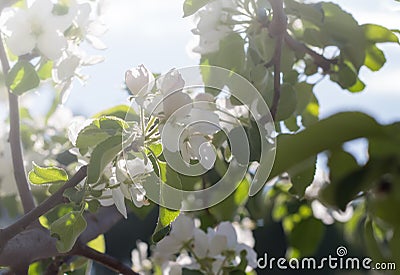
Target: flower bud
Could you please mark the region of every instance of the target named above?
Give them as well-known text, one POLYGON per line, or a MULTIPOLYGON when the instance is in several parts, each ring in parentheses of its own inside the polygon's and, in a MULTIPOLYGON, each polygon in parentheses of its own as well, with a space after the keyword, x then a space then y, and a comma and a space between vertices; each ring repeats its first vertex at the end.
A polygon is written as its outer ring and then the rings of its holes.
POLYGON ((157 84, 161 92, 165 95, 167 95, 173 92, 180 90, 185 86, 185 82, 182 77, 180 73, 175 69, 171 69, 167 74, 163 76, 158 80, 157 84))
POLYGON ((146 89, 140 95, 144 95, 151 91, 153 87, 154 83, 154 77, 152 73, 143 65, 141 65, 136 68, 127 71, 125 75, 125 82, 132 95, 137 96, 142 89, 146 89))

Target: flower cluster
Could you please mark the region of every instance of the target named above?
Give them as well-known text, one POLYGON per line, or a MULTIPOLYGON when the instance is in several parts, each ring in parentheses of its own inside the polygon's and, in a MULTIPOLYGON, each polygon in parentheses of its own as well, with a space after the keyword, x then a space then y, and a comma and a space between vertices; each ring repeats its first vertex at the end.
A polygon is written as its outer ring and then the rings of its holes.
POLYGON ((203 9, 198 12, 197 27, 191 31, 194 33, 192 34, 199 35, 199 45, 195 47, 193 51, 201 54, 205 54, 213 52, 218 51, 219 47, 219 42, 230 33, 233 31, 233 26, 228 23, 231 18, 233 13, 236 9, 236 5, 234 0, 217 0, 211 2, 203 9))
MULTIPOLYGON (((151 258, 152 262, 161 266, 162 274, 182 274, 182 269, 197 270, 207 274, 223 274, 223 271, 230 270, 234 270, 243 262, 247 262, 243 268, 248 271, 256 267, 257 255, 253 249, 254 241, 251 230, 242 224, 237 223, 223 222, 214 228, 208 228, 206 233, 198 227, 199 223, 182 214, 172 223, 172 228, 170 234, 160 241, 154 248, 151 258)), ((141 274, 151 274, 152 266, 147 256, 147 245, 143 243, 138 243, 137 249, 132 251, 132 256, 133 270, 141 274)))
POLYGON ((215 150, 211 144, 212 138, 210 137, 220 129, 220 121, 219 117, 215 111, 214 97, 210 94, 204 93, 199 93, 191 97, 185 89, 185 81, 179 71, 172 69, 166 74, 155 80, 151 72, 142 65, 126 72, 126 84, 137 104, 143 108, 149 116, 153 116, 158 118, 160 122, 159 127, 159 131, 164 149, 174 153, 179 152, 183 160, 189 165, 191 160, 198 161, 206 169, 212 169, 216 158, 215 150))
POLYGON ((65 1, 61 3, 54 3, 50 0, 37 0, 25 7, 13 7, 6 9, 1 13, 2 17, 7 18, 1 27, 1 31, 6 35, 6 44, 11 53, 17 56, 27 56, 31 59, 36 57, 40 57, 40 65, 50 64, 53 70, 52 75, 53 81, 57 84, 61 91, 67 91, 71 85, 72 79, 76 76, 82 79, 86 78, 78 72, 79 66, 93 65, 103 61, 103 57, 99 56, 90 56, 79 46, 85 41, 92 45, 96 49, 104 49, 105 45, 97 38, 106 31, 105 27, 99 20, 101 15, 97 13, 100 4, 94 1, 80 0, 65 1))
POLYGON ((132 201, 136 207, 141 207, 144 205, 148 205, 149 203, 145 196, 146 193, 142 185, 141 180, 146 174, 150 173, 153 169, 151 162, 146 162, 140 158, 134 158, 136 159, 126 161, 121 159, 117 163, 116 167, 111 167, 111 172, 108 185, 103 192, 103 198, 108 196, 111 198, 99 200, 103 206, 109 206, 115 204, 119 212, 127 219, 127 212, 125 204, 125 198, 132 201))
MULTIPOLYGON (((104 169, 102 179, 91 187, 94 190, 101 192, 101 196, 97 198, 101 205, 106 206, 115 205, 120 213, 127 219, 127 210, 125 204, 125 199, 132 201, 136 207, 141 207, 150 204, 145 196, 146 194, 142 184, 149 173, 153 171, 152 163, 148 159, 143 153, 143 144, 138 144, 135 149, 138 155, 131 159, 125 160, 122 155, 118 156, 115 162, 109 163, 104 169)), ((72 121, 68 129, 68 136, 72 145, 76 146, 79 134, 93 123, 94 119, 89 119, 85 120, 77 119, 72 121)), ((74 147, 68 151, 78 158, 78 166, 87 165, 90 163, 90 158, 91 150, 83 154, 79 149, 74 147)), ((140 143, 141 137, 140 129, 135 127, 135 139, 129 146, 132 150, 134 143, 140 143)))
POLYGON ((214 0, 209 2, 201 9, 196 13, 195 20, 197 26, 191 32, 199 38, 195 40, 198 44, 193 50, 193 52, 201 54, 208 54, 216 52, 219 50, 221 41, 232 33, 247 34, 244 36, 247 36, 254 26, 259 25, 260 21, 265 20, 266 16, 266 9, 267 3, 261 3, 262 1, 224 0, 214 0))

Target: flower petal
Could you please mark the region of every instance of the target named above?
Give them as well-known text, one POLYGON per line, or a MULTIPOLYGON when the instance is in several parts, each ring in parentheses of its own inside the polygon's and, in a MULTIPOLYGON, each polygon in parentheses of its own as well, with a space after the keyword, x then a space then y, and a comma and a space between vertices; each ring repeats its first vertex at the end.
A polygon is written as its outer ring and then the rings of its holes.
POLYGON ((120 188, 113 188, 112 191, 112 197, 118 210, 125 218, 126 220, 127 216, 127 212, 124 199, 124 196, 120 188))

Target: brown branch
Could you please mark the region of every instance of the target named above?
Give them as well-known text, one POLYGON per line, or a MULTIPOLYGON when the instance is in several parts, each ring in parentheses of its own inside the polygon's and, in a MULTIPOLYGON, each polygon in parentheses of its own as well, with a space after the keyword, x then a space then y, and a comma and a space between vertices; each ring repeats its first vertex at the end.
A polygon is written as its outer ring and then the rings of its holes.
MULTIPOLYGON (((28 265, 33 262, 59 256, 66 256, 66 254, 59 253, 56 248, 56 239, 52 237, 47 229, 35 227, 33 228, 29 228, 20 233, 8 241, 0 253, 0 266, 8 266, 13 269, 21 265, 28 265)), ((81 243, 86 243, 91 240, 96 238, 97 236, 106 232, 120 220, 122 216, 118 211, 115 206, 111 207, 103 207, 95 214, 89 214, 85 216, 87 223, 87 227, 77 241, 81 243)))
MULTIPOLYGON (((8 87, 8 89, 10 120, 10 128, 9 139, 11 150, 14 174, 18 190, 20 196, 24 211, 26 213, 33 209, 35 205, 34 201, 26 175, 23 158, 22 147, 22 143, 20 133, 20 122, 19 105, 18 96, 12 93, 8 87)), ((2 66, 3 73, 6 80, 10 67, 4 46, 2 37, 0 35, 0 59, 2 66)))
POLYGON ((27 213, 14 223, 8 227, 0 231, 0 251, 6 242, 27 228, 32 222, 36 221, 39 217, 43 215, 56 206, 64 202, 63 192, 67 189, 75 186, 79 183, 86 177, 87 173, 87 166, 83 166, 77 171, 73 177, 51 196, 38 206, 29 212, 27 213))
POLYGON ((283 0, 269 0, 270 3, 272 8, 273 13, 273 17, 268 27, 269 32, 272 37, 280 36, 286 32, 288 23, 287 22, 287 17, 284 11, 283 2, 283 0))
POLYGON ((79 243, 77 243, 72 252, 73 255, 77 255, 85 257, 103 265, 104 266, 114 271, 124 275, 138 275, 138 273, 134 272, 132 269, 121 262, 117 259, 109 255, 101 253, 83 244, 79 243))
POLYGON ((281 94, 281 58, 283 42, 283 36, 278 36, 277 39, 275 47, 274 62, 274 93, 273 100, 271 108, 271 114, 273 119, 275 120, 277 113, 279 103, 281 94))
POLYGON ((78 240, 82 243, 86 243, 94 239, 99 235, 104 233, 108 231, 117 223, 121 220, 123 216, 119 212, 116 207, 102 207, 95 213, 86 213, 85 219, 89 225, 81 235, 78 240))
POLYGON ((59 255, 59 254, 56 248, 56 239, 51 237, 49 231, 44 228, 35 227, 31 228, 28 228, 11 239, 6 243, 0 252, 0 266, 7 266, 14 270, 20 266, 29 266, 33 262, 38 260, 50 258, 59 255))
POLYGON ((299 53, 307 54, 313 58, 314 64, 321 68, 322 68, 325 73, 329 73, 331 70, 331 65, 337 63, 337 61, 338 60, 325 58, 324 56, 319 54, 313 50, 303 43, 295 39, 286 32, 284 36, 284 40, 286 44, 290 48, 294 51, 298 52, 299 53))
POLYGON ((274 91, 273 100, 271 108, 271 114, 273 119, 277 118, 276 117, 277 111, 280 99, 281 91, 281 59, 284 36, 287 30, 287 17, 284 11, 283 4, 283 0, 269 0, 273 11, 273 17, 271 22, 268 27, 269 32, 271 36, 276 38, 275 49, 273 58, 265 66, 267 67, 274 66, 274 91))

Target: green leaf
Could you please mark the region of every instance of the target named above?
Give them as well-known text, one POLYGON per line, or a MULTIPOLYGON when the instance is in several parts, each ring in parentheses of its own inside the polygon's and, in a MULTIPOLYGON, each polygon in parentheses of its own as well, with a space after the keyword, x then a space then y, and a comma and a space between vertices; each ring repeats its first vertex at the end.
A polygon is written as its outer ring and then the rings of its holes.
POLYGON ((110 137, 113 136, 122 134, 122 131, 128 127, 127 123, 123 120, 119 118, 112 116, 105 116, 98 118, 94 119, 91 123, 80 131, 77 138, 76 142, 76 146, 81 149, 85 149, 89 147, 93 147, 110 137))
POLYGON ((276 120, 279 121, 284 120, 288 118, 293 114, 296 109, 297 103, 297 97, 292 85, 284 83, 281 88, 281 93, 277 111, 276 120))
POLYGON ((337 181, 349 174, 353 171, 358 169, 359 167, 356 160, 355 159, 350 153, 346 152, 341 149, 337 150, 335 150, 331 151, 328 162, 328 166, 330 170, 329 176, 332 181, 337 181))
POLYGON ((314 156, 309 159, 297 164, 292 168, 288 171, 293 186, 291 190, 301 197, 304 195, 306 189, 313 181, 315 173, 316 167, 317 156, 314 156))
POLYGON ((372 220, 368 218, 365 222, 364 225, 364 242, 367 249, 369 255, 376 261, 384 261, 385 259, 382 255, 380 247, 377 242, 377 241, 374 236, 373 224, 372 220))
POLYGON ((392 42, 399 43, 399 40, 397 36, 390 30, 382 26, 373 24, 364 24, 366 25, 362 25, 366 39, 371 42, 373 43, 377 43, 392 42))
POLYGON ((357 77, 356 83, 352 86, 346 89, 349 90, 347 91, 353 92, 353 93, 362 91, 366 87, 365 83, 360 80, 361 79, 357 77))
POLYGON ((116 117, 123 120, 128 116, 129 120, 139 121, 139 117, 135 112, 133 109, 126 105, 119 105, 100 112, 94 115, 93 118, 98 118, 106 116, 112 117, 116 117))
POLYGON ((382 50, 381 50, 373 44, 371 44, 367 46, 366 51, 366 55, 364 64, 371 70, 373 71, 377 71, 381 69, 384 64, 386 63, 386 59, 384 54, 382 50))
POLYGON ((169 233, 170 229, 170 224, 179 216, 180 212, 179 210, 171 210, 160 206, 159 209, 159 213, 158 222, 155 230, 152 236, 152 238, 153 242, 157 243, 158 242, 162 239, 169 233))
POLYGON ((69 188, 64 191, 63 196, 69 199, 69 201, 73 202, 78 205, 82 203, 82 199, 83 200, 85 195, 85 191, 84 189, 78 190, 75 188, 69 188))
POLYGON ((182 17, 186 17, 194 14, 195 13, 209 2, 212 0, 185 0, 184 4, 183 5, 184 16, 182 17))
POLYGON ((6 83, 13 93, 17 95, 21 95, 26 92, 37 87, 40 83, 40 79, 33 65, 29 62, 24 60, 20 60, 12 68, 7 76, 6 83))
POLYGON ((51 60, 48 60, 48 61, 41 63, 41 64, 37 72, 39 77, 41 80, 45 80, 51 78, 52 76, 53 63, 55 63, 51 60))
MULTIPOLYGON (((323 48, 329 45, 330 43, 330 37, 325 33, 319 30, 313 29, 315 28, 307 28, 304 30, 303 37, 304 41, 308 44, 318 47, 323 48)), ((313 69, 308 69, 309 72, 313 72, 314 73, 309 73, 306 75, 310 75, 316 73, 317 72, 313 69)), ((307 68, 308 66, 310 64, 307 64, 307 68)))
POLYGON ((304 20, 306 20, 316 25, 316 26, 320 26, 323 21, 324 14, 320 3, 312 4, 300 3, 296 1, 292 0, 286 0, 285 3, 285 10, 288 14, 292 14, 304 20))
POLYGON ((325 232, 325 228, 321 221, 320 221, 312 217, 310 218, 301 220, 298 224, 295 225, 289 236, 289 242, 291 246, 295 248, 300 252, 301 256, 309 256, 313 255, 317 248, 325 232))
MULTIPOLYGON (((158 157, 162 154, 163 150, 162 145, 161 143, 152 143, 149 147, 149 148, 151 151, 152 154, 153 152, 155 156, 158 157)), ((150 154, 150 151, 149 152, 150 154)))
POLYGON ((100 178, 106 166, 121 152, 122 148, 122 136, 118 135, 109 138, 103 141, 95 147, 91 155, 91 158, 88 167, 88 173, 87 180, 89 184, 96 183, 100 178))
POLYGON ((11 6, 18 8, 27 8, 26 0, 20 0, 18 1, 14 4, 11 6))
POLYGON ((298 131, 300 128, 297 122, 297 117, 295 116, 291 116, 293 117, 290 117, 284 121, 285 126, 291 131, 294 132, 298 131))
POLYGON ((76 241, 79 236, 85 229, 87 225, 86 221, 83 216, 79 211, 73 211, 68 213, 52 223, 50 227, 51 235, 52 236, 57 238, 56 247, 59 252, 65 253, 71 250, 76 241))
POLYGON ((344 176, 340 177, 337 181, 332 182, 321 190, 321 199, 327 204, 339 208, 344 212, 348 203, 354 199, 360 192, 369 190, 375 182, 379 180, 380 177, 386 173, 390 172, 390 166, 389 161, 370 159, 368 163, 363 167, 352 170, 344 176))
MULTIPOLYGON (((30 264, 28 272, 28 275, 39 275, 45 273, 45 266, 39 261, 31 264, 30 264)), ((2 270, 0 267, 0 271, 2 270)))
POLYGON ((96 199, 92 199, 94 200, 87 201, 88 210, 92 213, 96 213, 97 211, 101 206, 100 202, 96 199))
POLYGON ((297 101, 296 114, 302 114, 312 100, 313 98, 313 92, 314 84, 312 84, 305 82, 297 82, 293 87, 294 90, 296 94, 297 101))
POLYGON ((237 72, 242 69, 245 62, 244 41, 240 35, 236 33, 232 33, 220 41, 220 48, 218 52, 212 65, 219 66, 237 72))
POLYGON ((101 234, 95 239, 89 242, 87 245, 97 251, 101 253, 105 253, 106 249, 105 243, 105 239, 103 234, 101 234))
POLYGON ((269 34, 268 30, 263 28, 260 32, 259 34, 254 35, 254 47, 256 47, 256 51, 260 56, 264 62, 269 62, 273 57, 275 50, 276 39, 271 37, 269 34))
POLYGON ((159 220, 160 224, 164 227, 171 224, 175 219, 179 216, 180 212, 179 210, 172 210, 162 207, 160 209, 159 216, 159 220))
POLYGON ((327 149, 336 148, 347 141, 363 137, 386 136, 382 127, 372 118, 365 114, 356 112, 346 112, 333 115, 310 126, 301 132, 294 134, 283 134, 277 137, 277 142, 278 148, 277 148, 275 161, 270 176, 272 178, 286 171, 295 165, 327 149))
POLYGON ((339 5, 332 3, 327 3, 325 2, 321 4, 324 12, 324 23, 320 30, 322 32, 326 34, 329 38, 329 44, 340 48, 341 52, 341 58, 352 63, 354 70, 358 72, 361 66, 364 64, 365 56, 366 39, 362 28, 353 17, 350 13, 345 12, 339 5))
POLYGON ((335 74, 331 74, 330 77, 331 80, 339 84, 341 88, 346 89, 356 84, 357 80, 357 75, 354 71, 349 65, 345 63, 340 63, 339 66, 338 72, 335 74))
POLYGON ((234 192, 221 202, 214 206, 209 208, 209 212, 218 220, 232 220, 237 213, 238 208, 246 203, 248 198, 248 193, 250 185, 249 181, 245 177, 239 184, 234 192))
POLYGON ((36 185, 55 183, 62 183, 68 181, 68 175, 64 169, 56 167, 41 167, 37 165, 33 162, 33 170, 29 172, 28 176, 29 180, 32 184, 38 184, 36 185))

